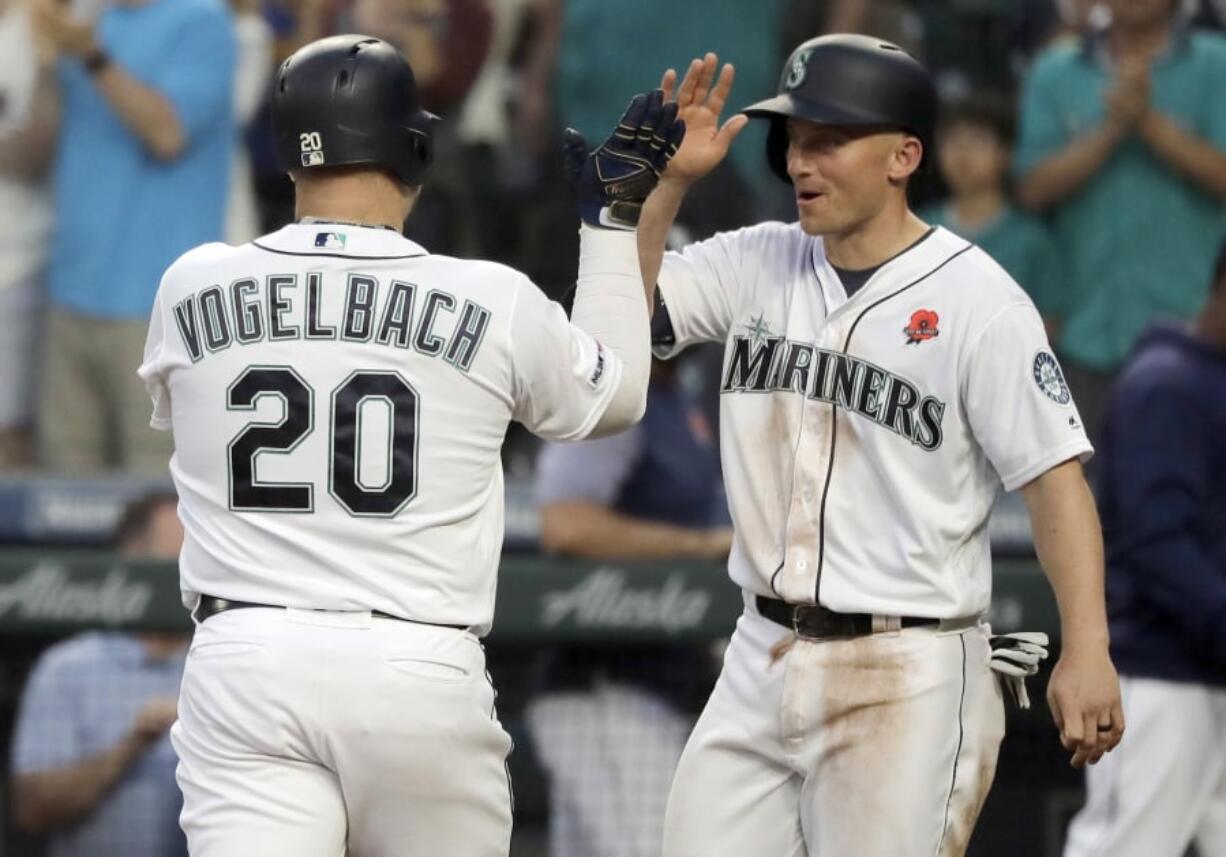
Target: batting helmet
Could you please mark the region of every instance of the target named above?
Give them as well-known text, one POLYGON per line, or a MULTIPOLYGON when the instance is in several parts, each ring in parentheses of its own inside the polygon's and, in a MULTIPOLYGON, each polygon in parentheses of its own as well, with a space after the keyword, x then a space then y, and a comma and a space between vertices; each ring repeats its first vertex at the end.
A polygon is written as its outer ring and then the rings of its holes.
POLYGON ((272 99, 272 115, 278 157, 286 170, 308 170, 348 165, 385 166, 407 185, 420 185, 433 157, 431 126, 438 118, 420 108, 414 74, 407 60, 387 42, 359 35, 340 35, 311 42, 286 59, 277 72, 272 99))
POLYGON ((786 168, 786 118, 793 117, 819 123, 844 126, 889 126, 904 129, 920 138, 927 156, 933 137, 937 111, 937 98, 934 83, 926 68, 898 46, 870 36, 839 34, 816 37, 800 45, 786 62, 776 96, 752 105, 742 112, 752 117, 772 120, 767 140, 768 163, 779 177, 790 183, 786 168))

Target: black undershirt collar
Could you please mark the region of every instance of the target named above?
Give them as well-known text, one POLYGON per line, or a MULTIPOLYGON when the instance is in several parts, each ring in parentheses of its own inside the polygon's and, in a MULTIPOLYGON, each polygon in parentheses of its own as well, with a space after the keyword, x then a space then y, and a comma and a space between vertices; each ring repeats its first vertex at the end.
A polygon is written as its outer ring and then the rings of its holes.
POLYGON ((855 270, 848 270, 831 264, 844 288, 846 294, 848 298, 863 287, 880 268, 922 243, 935 232, 935 227, 930 227, 921 237, 889 258, 874 266, 865 269, 855 270))

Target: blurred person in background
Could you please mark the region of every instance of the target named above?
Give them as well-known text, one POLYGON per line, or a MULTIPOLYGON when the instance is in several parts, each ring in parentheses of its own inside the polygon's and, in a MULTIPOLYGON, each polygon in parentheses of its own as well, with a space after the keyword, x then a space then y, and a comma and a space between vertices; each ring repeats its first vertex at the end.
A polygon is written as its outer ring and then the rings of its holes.
POLYGON ((147 320, 162 271, 189 247, 221 238, 234 136, 232 83, 236 59, 234 20, 222 0, 117 0, 103 9, 95 21, 79 17, 55 0, 34 0, 36 32, 56 56, 60 121, 54 176, 54 226, 49 273, 50 304, 43 346, 36 432, 42 464, 61 473, 79 473, 118 469, 164 474, 171 447, 169 437, 149 429, 147 395, 133 368, 141 363, 147 320))
POLYGON ((237 51, 237 61, 234 76, 234 118, 238 131, 231 167, 225 222, 224 240, 230 244, 243 244, 263 233, 250 154, 245 138, 266 98, 273 70, 274 37, 272 28, 260 10, 258 0, 230 0, 234 16, 237 51))
POLYGON ((1110 0, 1101 5, 1111 12, 1109 27, 1091 30, 1078 42, 1056 44, 1038 57, 1024 83, 1019 147, 1015 160, 1019 201, 1028 208, 1050 214, 1057 239, 1069 267, 1067 314, 1057 345, 1070 387, 1093 441, 1102 417, 1108 383, 1142 330, 1157 318, 1189 319, 1204 301, 1212 256, 1226 226, 1226 101, 1226 40, 1218 34, 1188 30, 1181 18, 1182 0, 1110 0))
POLYGON ((0 471, 31 463, 29 441, 33 410, 33 384, 35 344, 51 220, 50 198, 45 179, 50 160, 57 116, 49 92, 51 78, 40 69, 50 61, 49 52, 37 50, 28 0, 0 0, 0 471))
POLYGON ((525 223, 521 215, 538 193, 537 180, 539 172, 533 156, 519 145, 511 130, 512 110, 520 72, 518 54, 524 33, 536 24, 542 8, 542 0, 499 0, 489 6, 491 27, 489 48, 480 71, 460 109, 456 124, 456 133, 462 145, 468 209, 467 219, 472 227, 479 257, 520 267, 519 249, 524 242, 525 223))
MULTIPOLYGON (((175 718, 175 701, 184 665, 188 633, 178 630, 162 632, 89 631, 50 647, 36 663, 20 703, 12 754, 12 820, 20 830, 47 834, 48 857, 186 857, 186 841, 177 824, 182 799, 174 779, 176 760, 167 733, 175 718)), ((118 528, 118 552, 128 560, 177 561, 183 537, 174 495, 158 493, 137 500, 126 509, 118 528)))
MULTIPOLYGON (((294 219, 294 198, 293 185, 281 168, 276 156, 270 109, 270 93, 266 87, 256 114, 248 125, 245 142, 249 155, 262 233, 274 231, 294 219)), ((260 13, 272 31, 272 69, 277 68, 296 50, 315 40, 344 31, 342 19, 348 12, 349 0, 261 0, 260 13)))
MULTIPOLYGON (((550 853, 556 857, 659 857, 662 849, 664 813, 673 774, 696 713, 714 680, 713 666, 704 649, 675 645, 617 643, 615 647, 577 644, 548 652, 540 665, 542 692, 529 703, 526 719, 538 758, 550 778, 550 853)), ((535 487, 541 515, 541 543, 546 553, 600 561, 689 559, 724 561, 733 539, 719 474, 718 456, 709 424, 678 378, 678 367, 656 361, 653 366, 644 421, 621 435, 574 444, 549 443, 539 457, 535 487)))
POLYGON ((460 110, 488 55, 493 31, 493 10, 488 0, 354 0, 349 22, 353 31, 383 39, 397 47, 413 63, 423 107, 441 118, 432 131, 438 142, 429 185, 424 186, 412 217, 405 223, 405 236, 441 254, 483 258, 466 206, 470 178, 465 168, 464 150, 456 138, 460 110))
POLYGON ((1064 857, 1178 857, 1194 840, 1201 857, 1226 856, 1226 443, 1226 244, 1219 251, 1208 302, 1190 326, 1153 329, 1144 336, 1117 379, 1104 430, 1099 500, 1107 553, 1107 589, 1112 657, 1118 665, 1129 734, 1116 752, 1087 773, 1088 802, 1071 826, 1064 857))
POLYGON ((1055 243, 1043 223, 1016 209, 1009 199, 1008 185, 1014 126, 1012 109, 1002 97, 979 93, 944 106, 937 126, 937 163, 951 196, 942 204, 920 212, 920 217, 930 224, 942 226, 983 248, 1029 293, 1046 322, 1049 337, 1056 337, 1065 290, 1063 279, 1065 266, 1055 243))

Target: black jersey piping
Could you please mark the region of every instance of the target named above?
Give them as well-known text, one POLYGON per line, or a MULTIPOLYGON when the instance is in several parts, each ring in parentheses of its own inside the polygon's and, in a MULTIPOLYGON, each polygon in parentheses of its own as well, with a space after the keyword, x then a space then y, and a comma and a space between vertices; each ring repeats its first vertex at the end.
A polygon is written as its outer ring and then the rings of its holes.
POLYGON ((949 811, 956 786, 959 761, 965 737, 964 716, 964 709, 967 680, 967 673, 966 666, 967 658, 965 634, 960 634, 962 667, 962 678, 958 719, 958 741, 955 753, 949 791, 947 798, 941 836, 935 853, 939 856, 949 827, 949 811))
POLYGON ((281 250, 272 248, 253 240, 253 246, 270 253, 282 255, 313 258, 317 257, 359 260, 385 261, 423 257, 430 254, 424 253, 418 253, 403 255, 371 256, 350 255, 345 254, 302 252, 281 250))
MULTIPOLYGON (((832 401, 830 405, 832 410, 830 446, 827 473, 823 488, 819 514, 819 530, 817 567, 814 594, 814 603, 820 604, 820 589, 824 564, 825 515, 830 484, 832 477, 837 438, 837 417, 838 405, 832 401)), ((964 253, 972 249, 976 245, 969 244, 947 258, 934 268, 915 280, 870 304, 862 310, 853 322, 842 347, 842 354, 846 355, 856 328, 865 315, 883 303, 896 297, 927 279, 964 253)))

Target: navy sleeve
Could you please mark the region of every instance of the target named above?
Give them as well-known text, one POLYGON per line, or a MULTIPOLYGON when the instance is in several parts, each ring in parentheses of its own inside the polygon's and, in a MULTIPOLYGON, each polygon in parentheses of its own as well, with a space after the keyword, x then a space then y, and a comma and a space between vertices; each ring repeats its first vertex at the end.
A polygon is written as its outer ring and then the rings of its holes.
POLYGON ((1111 555, 1123 554, 1128 561, 1112 565, 1112 571, 1136 577, 1130 582, 1158 609, 1171 615, 1189 632, 1191 639, 1219 663, 1226 664, 1226 572, 1216 566, 1209 550, 1196 533, 1198 513, 1204 509, 1210 493, 1207 462, 1213 440, 1202 409, 1191 392, 1175 388, 1169 383, 1146 383, 1138 378, 1140 389, 1122 387, 1124 398, 1114 412, 1111 428, 1114 438, 1111 463, 1117 514, 1111 555))
POLYGON ((659 347, 669 349, 676 344, 676 337, 670 314, 658 288, 655 292, 653 315, 651 321, 651 335, 653 348, 659 347))

